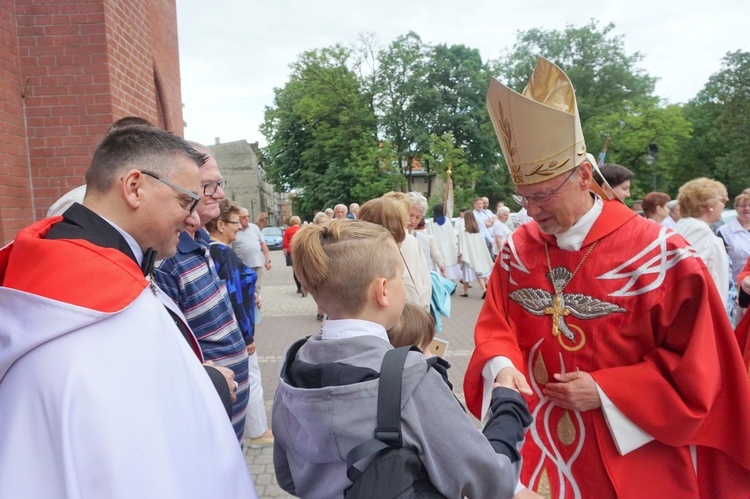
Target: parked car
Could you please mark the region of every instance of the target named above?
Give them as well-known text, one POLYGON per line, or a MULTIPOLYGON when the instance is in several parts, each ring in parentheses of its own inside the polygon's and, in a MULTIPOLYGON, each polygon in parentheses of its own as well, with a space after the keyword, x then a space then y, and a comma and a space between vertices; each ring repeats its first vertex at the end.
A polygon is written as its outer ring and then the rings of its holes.
POLYGON ((283 229, 280 227, 267 227, 262 229, 262 234, 269 250, 277 250, 282 249, 283 237, 283 229))

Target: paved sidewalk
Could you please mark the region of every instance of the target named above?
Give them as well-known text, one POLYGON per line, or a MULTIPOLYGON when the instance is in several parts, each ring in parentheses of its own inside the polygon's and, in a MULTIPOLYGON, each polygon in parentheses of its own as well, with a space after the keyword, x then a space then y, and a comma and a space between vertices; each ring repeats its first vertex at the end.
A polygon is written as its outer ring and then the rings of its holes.
MULTIPOLYGON (((262 321, 256 331, 257 348, 261 370, 264 398, 270 426, 270 413, 272 401, 278 382, 278 373, 284 351, 295 340, 315 333, 319 330, 320 322, 316 320, 317 307, 311 296, 303 297, 297 294, 290 267, 285 266, 282 251, 271 251, 272 270, 265 272, 262 278, 262 321)), ((445 357, 452 365, 449 374, 456 396, 463 401, 463 378, 473 347, 473 328, 482 304, 480 287, 476 285, 469 290, 469 298, 459 297, 459 293, 453 294, 451 319, 443 319, 443 331, 437 336, 450 342, 445 357)), ((260 498, 292 497, 281 490, 275 480, 272 455, 272 448, 250 449, 246 440, 245 445, 245 456, 260 498)))

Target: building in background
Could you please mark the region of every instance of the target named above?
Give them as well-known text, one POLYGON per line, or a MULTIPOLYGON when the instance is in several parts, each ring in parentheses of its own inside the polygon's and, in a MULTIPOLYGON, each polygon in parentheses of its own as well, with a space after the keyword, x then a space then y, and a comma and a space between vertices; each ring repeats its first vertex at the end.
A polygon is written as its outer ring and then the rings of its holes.
POLYGON ((96 145, 111 123, 124 116, 137 115, 182 137, 183 129, 175 0, 0 0, 0 43, 3 47, 0 59, 0 229, 0 245, 9 242, 21 228, 44 216, 50 205, 64 193, 84 183, 84 175, 96 145))
POLYGON ((420 158, 414 157, 411 163, 411 167, 407 169, 407 161, 405 158, 401 160, 403 170, 407 180, 406 191, 409 192, 413 191, 422 193, 428 200, 433 194, 444 191, 445 183, 434 171, 426 171, 420 158))
POLYGON ((209 147, 220 168, 222 175, 228 182, 225 190, 227 197, 248 209, 252 221, 262 212, 267 212, 270 226, 285 226, 292 213, 292 208, 286 194, 275 190, 273 185, 267 181, 260 157, 258 142, 248 143, 245 139, 221 144, 220 138, 216 137, 215 144, 209 147))

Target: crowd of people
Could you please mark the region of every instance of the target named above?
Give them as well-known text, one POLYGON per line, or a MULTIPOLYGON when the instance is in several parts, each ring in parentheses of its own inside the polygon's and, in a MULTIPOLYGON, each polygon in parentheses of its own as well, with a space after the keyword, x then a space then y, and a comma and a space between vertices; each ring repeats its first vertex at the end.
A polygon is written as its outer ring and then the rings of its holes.
POLYGON ((96 148, 83 186, 52 206, 50 216, 22 230, 0 253, 0 497, 256 497, 241 448, 272 446, 277 483, 290 494, 312 498, 343 497, 357 480, 349 454, 362 443, 392 429, 377 426, 381 364, 391 349, 406 346, 398 443, 416 454, 418 466, 408 471, 442 497, 750 497, 750 314, 742 314, 750 301, 750 188, 733 198, 737 220, 719 226, 729 192, 720 182, 702 177, 683 184, 675 200, 665 193, 651 192, 641 200, 642 216, 626 206, 634 174, 618 164, 598 165, 585 148, 573 87, 564 71, 541 57, 525 91, 519 94, 493 78, 488 95, 488 109, 516 190, 513 199, 521 208, 512 225, 508 206, 479 197, 454 222, 442 203, 432 207, 420 192, 389 192, 377 198, 321 210, 307 223, 292 215, 282 241, 298 294, 314 298, 321 330, 289 347, 282 361, 269 429, 254 334, 260 320, 262 272, 271 270, 271 256, 260 232, 267 218, 251 223, 246 209, 225 198, 226 182, 209 150, 133 117, 115 122, 96 148), (468 297, 471 285, 477 285, 484 301, 475 327, 475 345, 464 380, 465 407, 486 424, 479 433, 452 391, 446 361, 432 358, 430 346, 453 297, 468 297))

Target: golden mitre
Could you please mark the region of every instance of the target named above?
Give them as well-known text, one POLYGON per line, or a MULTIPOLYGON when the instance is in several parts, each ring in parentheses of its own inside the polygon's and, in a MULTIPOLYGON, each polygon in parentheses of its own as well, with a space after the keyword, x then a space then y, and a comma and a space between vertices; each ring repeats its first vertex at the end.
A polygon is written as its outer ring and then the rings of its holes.
POLYGON ((487 98, 489 113, 512 177, 514 184, 533 184, 548 180, 568 171, 586 160, 586 150, 573 87, 567 75, 557 66, 545 58, 540 57, 528 84, 521 95, 493 78, 490 83, 487 98))

